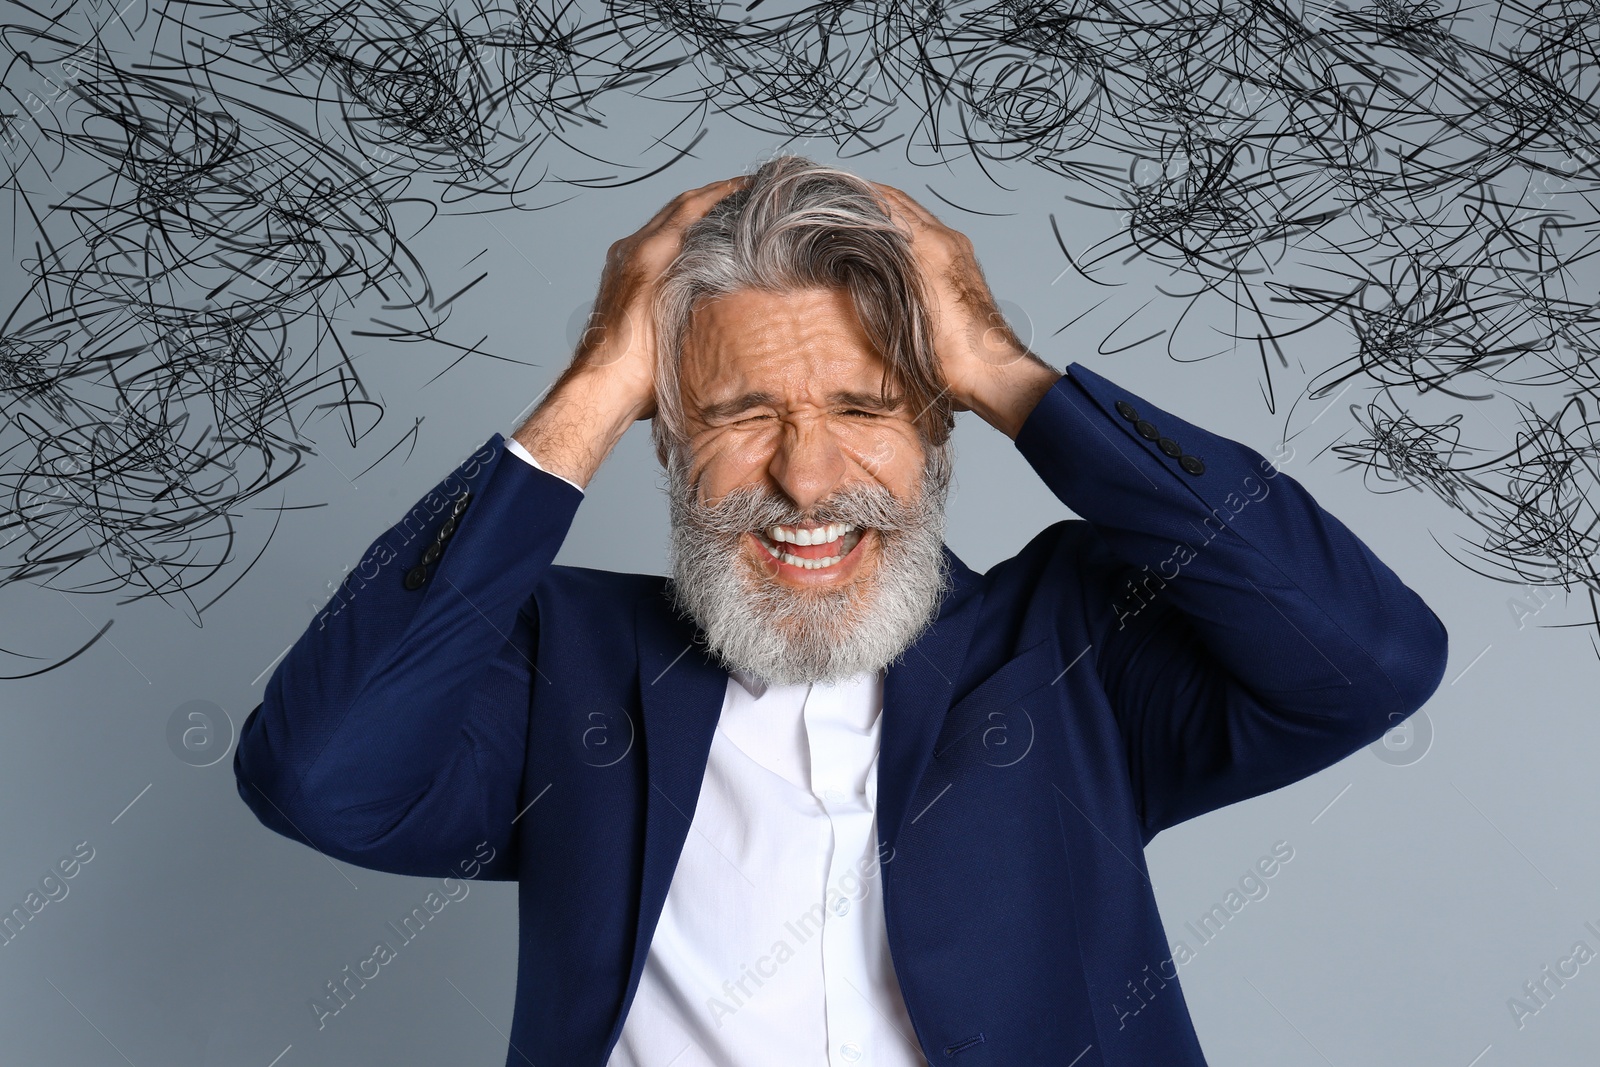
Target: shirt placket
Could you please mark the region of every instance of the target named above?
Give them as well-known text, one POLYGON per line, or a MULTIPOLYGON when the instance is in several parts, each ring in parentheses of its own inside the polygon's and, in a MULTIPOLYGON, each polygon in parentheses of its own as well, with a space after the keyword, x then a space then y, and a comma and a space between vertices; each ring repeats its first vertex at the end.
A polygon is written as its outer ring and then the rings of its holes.
POLYGON ((849 686, 812 685, 803 713, 810 756, 811 789, 828 819, 833 834, 824 887, 822 930, 823 984, 828 1036, 828 1061, 831 1067, 861 1067, 874 1061, 872 1008, 866 997, 872 981, 865 956, 863 923, 871 901, 869 876, 876 873, 866 854, 874 835, 874 813, 861 775, 872 761, 875 739, 867 724, 852 721, 849 686))

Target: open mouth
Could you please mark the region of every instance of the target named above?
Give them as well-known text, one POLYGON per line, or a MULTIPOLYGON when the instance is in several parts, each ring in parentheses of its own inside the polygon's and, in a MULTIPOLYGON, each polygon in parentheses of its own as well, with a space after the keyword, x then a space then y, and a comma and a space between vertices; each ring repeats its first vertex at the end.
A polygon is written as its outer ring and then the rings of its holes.
POLYGON ((817 527, 775 526, 751 532, 772 558, 782 563, 805 570, 821 570, 836 566, 845 560, 860 542, 864 531, 851 523, 835 523, 817 527))

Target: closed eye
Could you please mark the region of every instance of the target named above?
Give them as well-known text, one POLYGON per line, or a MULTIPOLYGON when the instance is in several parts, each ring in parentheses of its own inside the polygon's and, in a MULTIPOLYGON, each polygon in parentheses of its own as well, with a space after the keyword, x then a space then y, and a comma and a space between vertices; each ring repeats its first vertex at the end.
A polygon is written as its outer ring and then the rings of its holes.
POLYGON ((858 409, 845 409, 842 413, 846 415, 866 417, 867 418, 876 418, 880 417, 879 413, 858 409))

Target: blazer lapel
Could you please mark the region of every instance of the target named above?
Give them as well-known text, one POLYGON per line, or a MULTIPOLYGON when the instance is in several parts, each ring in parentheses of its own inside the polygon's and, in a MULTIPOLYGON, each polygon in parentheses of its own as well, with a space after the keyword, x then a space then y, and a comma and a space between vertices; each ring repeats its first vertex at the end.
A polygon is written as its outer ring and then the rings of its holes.
POLYGON ((944 551, 955 587, 947 594, 934 623, 906 653, 888 668, 885 675, 876 805, 879 841, 892 842, 896 837, 917 784, 921 779, 951 703, 983 600, 980 579, 945 546, 944 551))
POLYGON ((728 674, 712 657, 693 624, 677 617, 665 598, 646 597, 637 605, 636 626, 640 668, 639 684, 647 771, 643 869, 633 960, 626 997, 631 998, 647 957, 647 951, 685 841, 703 781, 710 748, 726 691, 728 674))

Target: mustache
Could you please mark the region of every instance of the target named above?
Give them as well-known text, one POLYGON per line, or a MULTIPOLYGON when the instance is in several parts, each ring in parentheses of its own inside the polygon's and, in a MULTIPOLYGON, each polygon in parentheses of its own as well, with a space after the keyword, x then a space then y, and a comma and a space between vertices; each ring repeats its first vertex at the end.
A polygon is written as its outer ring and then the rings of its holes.
POLYGON ((779 486, 764 479, 741 485, 711 504, 702 500, 683 450, 672 450, 666 458, 667 489, 671 516, 672 599, 680 615, 693 620, 722 664, 780 684, 837 680, 869 670, 879 670, 905 652, 933 617, 951 582, 942 550, 944 505, 950 478, 949 448, 933 448, 912 497, 907 501, 873 478, 864 478, 842 485, 808 508, 799 507, 779 486), (863 579, 841 588, 806 591, 782 589, 745 550, 740 540, 751 531, 774 525, 805 525, 845 521, 880 533, 878 562, 863 579))
POLYGON ((745 485, 732 490, 714 505, 699 501, 697 490, 691 490, 678 504, 696 528, 707 534, 731 537, 777 525, 794 526, 842 523, 889 532, 916 529, 925 523, 921 498, 911 503, 901 502, 885 486, 861 482, 841 488, 808 508, 802 509, 785 496, 762 485, 745 485))

